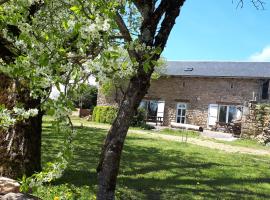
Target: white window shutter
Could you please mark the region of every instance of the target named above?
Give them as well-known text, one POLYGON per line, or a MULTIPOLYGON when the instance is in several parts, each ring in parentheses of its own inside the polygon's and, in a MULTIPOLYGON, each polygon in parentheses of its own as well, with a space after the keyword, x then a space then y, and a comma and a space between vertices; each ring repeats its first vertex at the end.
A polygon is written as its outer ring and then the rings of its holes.
POLYGON ((164 101, 160 101, 158 102, 157 117, 164 117, 164 112, 165 102, 164 101))
POLYGON ((218 120, 218 104, 209 104, 208 113, 208 124, 209 126, 213 126, 215 125, 217 120, 218 120))

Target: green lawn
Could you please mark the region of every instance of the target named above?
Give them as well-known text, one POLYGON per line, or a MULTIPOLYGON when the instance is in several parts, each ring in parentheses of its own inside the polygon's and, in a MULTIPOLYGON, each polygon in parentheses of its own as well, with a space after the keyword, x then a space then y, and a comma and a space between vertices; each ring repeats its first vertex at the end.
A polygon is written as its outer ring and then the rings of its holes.
MULTIPOLYGON (((270 147, 259 143, 257 141, 249 139, 240 139, 233 141, 224 141, 211 138, 202 137, 199 132, 187 130, 174 129, 164 128, 166 129, 162 129, 159 131, 147 130, 143 130, 147 132, 156 133, 170 135, 179 136, 183 138, 183 142, 186 138, 192 137, 193 138, 198 138, 202 140, 208 140, 220 143, 228 144, 234 146, 239 146, 252 148, 259 149, 270 149, 270 147)), ((76 117, 72 117, 72 120, 75 125, 79 126, 83 125, 84 126, 89 126, 93 125, 96 126, 96 125, 108 128, 111 126, 109 124, 97 123, 89 121, 76 117)), ((129 131, 130 130, 141 130, 140 128, 136 127, 130 127, 129 131)))
MULTIPOLYGON (((118 180, 117 199, 150 199, 157 200, 162 199, 166 200, 175 199, 270 199, 270 157, 265 157, 237 154, 231 154, 205 148, 185 143, 174 142, 154 139, 147 135, 140 135, 132 133, 128 135, 122 157, 120 173, 118 180)), ((45 200, 52 199, 57 195, 61 199, 94 199, 94 194, 97 187, 95 169, 97 165, 101 145, 106 133, 104 129, 91 128, 85 127, 77 127, 78 133, 75 140, 75 152, 74 157, 63 177, 55 182, 49 185, 41 187, 36 194, 45 200)), ((43 162, 51 161, 61 148, 63 136, 51 133, 50 123, 46 121, 43 127, 43 162)))

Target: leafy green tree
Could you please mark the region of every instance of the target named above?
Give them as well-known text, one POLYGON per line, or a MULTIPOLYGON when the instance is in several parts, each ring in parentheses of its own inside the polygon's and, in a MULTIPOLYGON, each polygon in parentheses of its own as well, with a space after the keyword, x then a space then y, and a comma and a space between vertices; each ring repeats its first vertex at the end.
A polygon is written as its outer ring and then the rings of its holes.
MULTIPOLYGON (((76 91, 79 91, 80 83, 85 82, 92 73, 97 70, 95 65, 90 63, 96 59, 99 60, 102 56, 103 50, 108 48, 109 35, 113 35, 110 19, 108 15, 115 4, 109 4, 105 7, 103 1, 85 2, 74 0, 58 1, 48 0, 44 1, 34 0, 27 1, 23 0, 0 1, 0 103, 6 109, 2 109, 2 115, 6 119, 10 116, 14 115, 11 111, 15 108, 24 108, 25 112, 32 109, 38 109, 39 111, 37 115, 17 121, 12 118, 8 122, 15 122, 6 129, 2 123, 0 129, 0 150, 1 154, 0 167, 0 173, 6 176, 16 178, 21 178, 24 173, 28 176, 41 169, 40 160, 41 133, 42 117, 44 111, 53 116, 58 120, 68 125, 70 122, 68 115, 73 105, 72 101, 69 98, 71 93, 76 96, 76 91), (49 98, 52 86, 55 86, 60 92, 59 98, 55 99, 49 98), (64 86, 64 90, 60 90, 61 86, 64 86)), ((1 123, 8 120, 0 119, 1 123)))
POLYGON ((102 151, 98 168, 97 167, 99 188, 98 195, 98 199, 114 199, 114 195, 122 150, 128 129, 133 116, 134 116, 141 101, 149 87, 152 74, 163 50, 165 46, 170 33, 180 12, 180 10, 185 1, 183 0, 140 1, 134 0, 136 1, 128 1, 128 10, 126 3, 119 8, 115 15, 115 19, 123 39, 124 46, 128 53, 129 57, 133 64, 131 68, 135 71, 132 74, 127 87, 124 92, 119 108, 118 114, 109 131, 104 144, 102 151))

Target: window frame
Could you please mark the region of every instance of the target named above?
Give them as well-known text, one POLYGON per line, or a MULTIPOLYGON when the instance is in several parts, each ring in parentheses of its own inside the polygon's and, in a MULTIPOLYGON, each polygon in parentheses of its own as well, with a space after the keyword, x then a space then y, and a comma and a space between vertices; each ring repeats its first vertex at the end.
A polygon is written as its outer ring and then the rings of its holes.
POLYGON ((187 103, 181 102, 180 102, 176 104, 176 117, 175 119, 176 123, 185 124, 186 124, 186 117, 187 107, 187 103), (181 113, 179 116, 178 112, 179 109, 181 109, 181 113), (178 117, 180 118, 180 122, 178 122, 177 123, 178 117), (182 123, 182 118, 184 118, 184 122, 182 123), (185 110, 184 116, 183 114, 183 110, 185 110), (183 107, 180 107, 181 104, 183 107))
POLYGON ((164 118, 165 108, 165 101, 163 100, 146 99, 145 99, 143 99, 140 103, 139 107, 143 108, 144 109, 145 109, 146 113, 146 117, 148 120, 149 116, 151 119, 151 117, 164 118), (157 105, 156 115, 155 116, 151 115, 149 115, 149 107, 151 102, 154 103, 158 104, 157 105), (162 111, 159 111, 159 106, 162 102, 163 106, 163 107, 162 111))
POLYGON ((217 121, 220 123, 232 123, 228 121, 230 120, 229 119, 230 107, 234 107, 236 108, 241 107, 242 111, 241 116, 242 118, 243 112, 243 106, 239 105, 234 105, 222 104, 218 104, 218 110, 217 121), (226 118, 225 122, 221 122, 220 119, 220 108, 222 107, 226 107, 226 118))

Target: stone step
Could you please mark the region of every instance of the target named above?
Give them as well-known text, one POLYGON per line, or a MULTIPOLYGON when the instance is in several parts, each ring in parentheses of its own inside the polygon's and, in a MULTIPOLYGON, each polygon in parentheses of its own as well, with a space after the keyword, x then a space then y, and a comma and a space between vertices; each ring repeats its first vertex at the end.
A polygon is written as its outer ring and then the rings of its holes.
POLYGON ((28 194, 20 193, 20 184, 16 181, 12 179, 5 177, 0 177, 0 200, 41 200, 38 198, 28 194))

